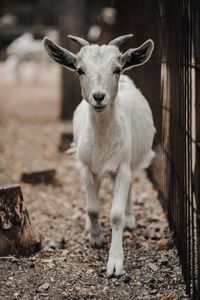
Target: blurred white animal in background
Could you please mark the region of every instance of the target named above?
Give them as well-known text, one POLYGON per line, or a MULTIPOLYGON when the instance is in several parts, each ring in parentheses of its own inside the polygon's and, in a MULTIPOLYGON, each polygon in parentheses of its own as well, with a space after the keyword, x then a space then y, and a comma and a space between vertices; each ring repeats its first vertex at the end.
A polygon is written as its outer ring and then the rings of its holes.
POLYGON ((102 31, 100 26, 96 24, 92 25, 89 29, 87 37, 91 42, 96 42, 99 38, 101 34, 101 30, 102 31))
MULTIPOLYGON (((6 50, 7 58, 4 64, 5 68, 6 77, 7 83, 11 84, 15 84, 20 81, 28 78, 35 81, 39 78, 38 76, 42 69, 41 68, 51 62, 49 58, 45 54, 42 42, 42 40, 38 39, 34 39, 33 33, 28 32, 23 34, 17 38, 10 44, 6 50)), ((58 41, 58 35, 56 31, 52 31, 48 33, 58 41)))
POLYGON ((6 27, 13 26, 17 24, 18 23, 18 19, 17 16, 14 15, 10 13, 5 13, 5 14, 1 16, 0 21, 0 26, 1 28, 6 27))

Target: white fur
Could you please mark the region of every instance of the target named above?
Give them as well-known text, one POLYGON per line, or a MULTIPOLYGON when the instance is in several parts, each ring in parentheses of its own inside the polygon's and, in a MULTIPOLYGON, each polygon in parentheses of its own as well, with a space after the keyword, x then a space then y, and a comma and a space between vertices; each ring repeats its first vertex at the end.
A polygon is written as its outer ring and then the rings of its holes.
POLYGON ((92 246, 102 246, 101 233, 98 219, 100 210, 100 204, 98 195, 101 177, 106 173, 111 173, 115 180, 115 185, 114 194, 110 216, 110 221, 112 229, 112 238, 107 267, 107 276, 118 276, 123 274, 123 253, 122 240, 124 226, 132 230, 135 226, 135 220, 132 208, 130 196, 132 179, 135 173, 138 169, 148 167, 155 153, 151 150, 155 131, 151 111, 145 98, 137 88, 129 77, 115 72, 116 68, 120 68, 122 72, 127 69, 136 65, 141 65, 149 59, 153 49, 153 43, 150 39, 137 49, 130 49, 123 55, 116 46, 106 45, 101 46, 95 45, 83 47, 76 56, 54 44, 49 39, 45 39, 45 48, 51 57, 69 69, 77 71, 80 75, 80 81, 83 98, 84 98, 75 111, 73 120, 74 140, 75 145, 70 153, 76 148, 76 156, 78 164, 84 179, 86 190, 87 211, 86 228, 89 232, 89 239, 92 246), (94 93, 103 93, 105 96, 100 104, 95 101, 94 93), (138 59, 138 53, 141 54, 142 60, 138 59))
POLYGON ((111 213, 112 241, 107 268, 107 275, 109 276, 113 274, 118 275, 122 274, 123 268, 122 230, 124 222, 127 227, 135 227, 134 216, 130 210, 127 211, 125 220, 125 210, 128 193, 133 174, 140 168, 148 167, 149 164, 154 155, 151 149, 155 130, 149 105, 141 93, 127 76, 121 75, 119 82, 119 90, 112 109, 108 109, 100 113, 96 113, 90 105, 83 99, 74 114, 73 124, 74 128, 74 140, 77 146, 77 158, 81 171, 86 182, 86 189, 89 215, 93 215, 92 220, 92 231, 90 234, 90 241, 94 245, 96 240, 97 246, 101 244, 100 237, 100 230, 97 224, 99 211, 99 207, 96 184, 105 173, 110 172, 116 176, 116 185, 111 213), (95 227, 95 233, 92 232, 95 227))

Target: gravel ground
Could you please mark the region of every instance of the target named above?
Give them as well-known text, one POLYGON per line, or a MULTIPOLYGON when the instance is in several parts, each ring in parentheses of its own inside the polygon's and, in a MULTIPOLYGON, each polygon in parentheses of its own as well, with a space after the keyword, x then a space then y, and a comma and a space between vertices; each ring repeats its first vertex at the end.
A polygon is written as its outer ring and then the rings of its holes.
MULTIPOLYGON (((103 249, 97 250, 90 248, 84 234, 84 193, 80 176, 76 168, 73 158, 57 151, 61 132, 71 129, 71 124, 58 122, 59 101, 57 69, 53 69, 51 75, 46 74, 45 79, 36 85, 29 82, 21 83, 15 86, 5 86, 5 83, 1 83, 0 140, 0 185, 18 183, 22 172, 27 171, 40 170, 54 167, 57 171, 57 185, 46 185, 42 184, 34 186, 27 184, 21 183, 24 196, 24 200, 32 221, 41 235, 43 242, 43 251, 28 258, 0 259, 0 299, 4 300, 21 299, 50 299, 54 300, 61 299, 125 299, 145 300, 158 299, 187 299, 178 257, 165 215, 161 208, 155 191, 144 173, 138 174, 133 189, 134 206, 137 222, 137 229, 132 233, 124 232, 125 269, 126 274, 119 278, 106 279, 105 270, 111 235, 109 223, 109 210, 111 203, 113 188, 112 183, 108 177, 104 178, 100 193, 102 204, 101 222, 105 244, 103 249), (51 249, 48 244, 53 241, 64 241, 64 249, 51 249)), ((0 67, 0 76, 3 71, 0 67)))

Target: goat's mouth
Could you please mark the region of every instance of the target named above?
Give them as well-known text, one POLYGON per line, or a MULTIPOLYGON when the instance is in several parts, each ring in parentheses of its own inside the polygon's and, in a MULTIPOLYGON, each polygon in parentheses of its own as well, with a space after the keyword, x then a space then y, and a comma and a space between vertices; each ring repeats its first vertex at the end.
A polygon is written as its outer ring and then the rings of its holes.
POLYGON ((106 106, 107 105, 95 106, 97 105, 92 105, 94 109, 96 112, 100 112, 104 110, 106 106))

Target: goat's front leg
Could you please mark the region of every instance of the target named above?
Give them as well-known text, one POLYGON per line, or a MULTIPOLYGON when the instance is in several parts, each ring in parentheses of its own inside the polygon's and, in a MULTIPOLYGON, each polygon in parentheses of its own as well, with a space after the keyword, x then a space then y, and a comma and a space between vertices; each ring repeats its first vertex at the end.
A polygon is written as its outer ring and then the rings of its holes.
POLYGON ((102 246, 101 233, 100 229, 99 220, 100 204, 98 196, 99 187, 99 183, 97 177, 89 170, 88 169, 84 176, 86 191, 86 206, 87 204, 86 213, 86 231, 88 231, 90 244, 94 247, 98 247, 98 248, 102 246))
POLYGON ((118 172, 116 179, 114 195, 110 216, 110 220, 112 229, 112 238, 111 245, 109 253, 109 257, 107 265, 107 277, 114 276, 119 276, 123 274, 123 258, 124 258, 122 242, 123 236, 123 231, 125 219, 125 212, 128 194, 130 186, 131 178, 131 173, 130 168, 126 165, 121 165, 118 172))

